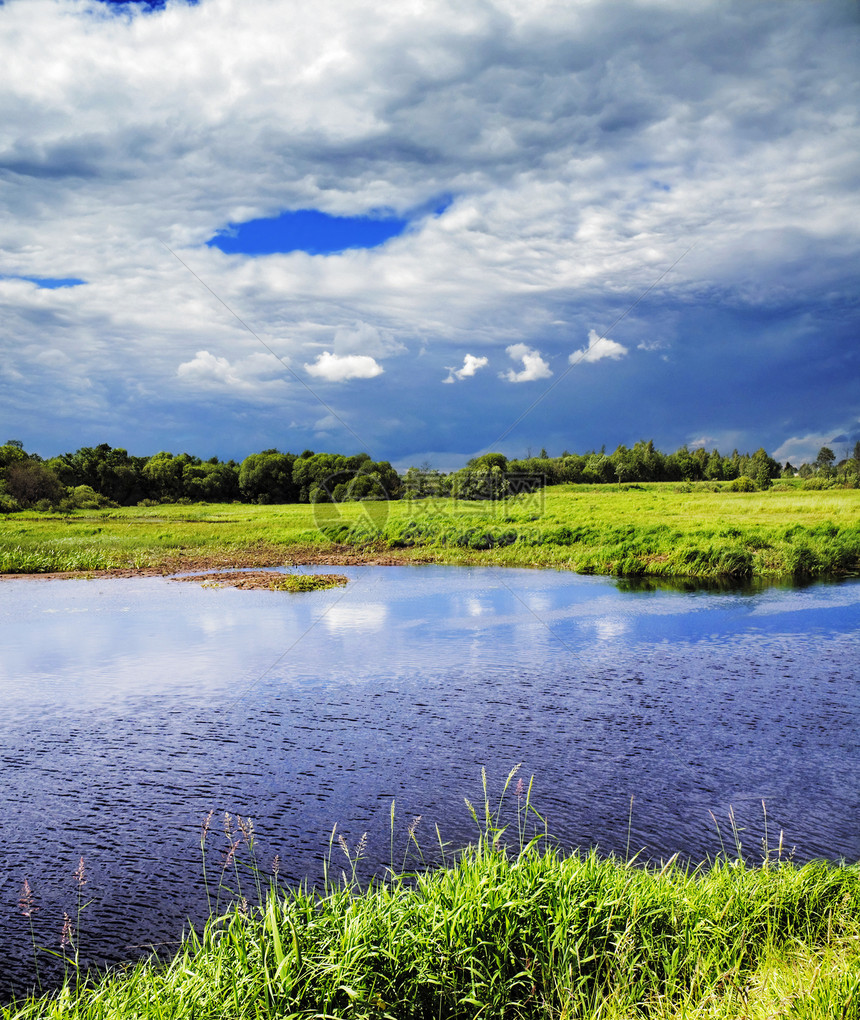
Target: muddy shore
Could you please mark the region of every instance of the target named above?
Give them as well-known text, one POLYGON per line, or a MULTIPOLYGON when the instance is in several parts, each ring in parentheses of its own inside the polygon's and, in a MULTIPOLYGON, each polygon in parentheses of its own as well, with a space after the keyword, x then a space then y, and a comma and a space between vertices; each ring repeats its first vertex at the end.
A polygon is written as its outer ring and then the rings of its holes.
POLYGON ((304 546, 286 549, 282 552, 271 549, 197 556, 181 555, 168 558, 158 565, 142 567, 119 567, 100 570, 35 573, 12 573, 0 574, 0 581, 31 580, 131 578, 136 577, 167 577, 180 573, 259 569, 281 567, 326 566, 391 566, 435 562, 436 558, 429 549, 424 556, 420 550, 384 550, 369 548, 359 549, 348 546, 332 546, 323 550, 304 546))

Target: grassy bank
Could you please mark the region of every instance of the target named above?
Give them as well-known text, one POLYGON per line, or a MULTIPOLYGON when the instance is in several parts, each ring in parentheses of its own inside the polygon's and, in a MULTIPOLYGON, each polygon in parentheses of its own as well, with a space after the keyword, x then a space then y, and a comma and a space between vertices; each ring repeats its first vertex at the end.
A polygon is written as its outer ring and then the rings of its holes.
POLYGON ((321 892, 300 888, 270 892, 253 908, 243 901, 207 924, 201 935, 188 938, 171 962, 148 961, 93 983, 69 984, 59 992, 0 1009, 3 1020, 61 1017, 89 1020, 132 1017, 261 1020, 278 1017, 440 1018, 628 1018, 855 1018, 860 1015, 860 870, 816 862, 798 868, 767 849, 754 866, 722 858, 707 869, 691 870, 671 861, 659 869, 585 853, 562 854, 538 837, 509 854, 485 804, 486 822, 477 843, 439 867, 415 874, 392 874, 361 889, 351 872, 334 881, 329 874, 321 892))
POLYGON ((630 487, 554 486, 539 494, 495 502, 469 502, 446 499, 332 505, 171 505, 84 512, 68 515, 24 513, 6 515, 0 522, 0 574, 122 569, 172 569, 209 566, 361 561, 458 563, 553 567, 587 573, 742 580, 760 577, 805 577, 860 571, 860 490, 807 491, 787 486, 753 494, 657 483, 630 487))

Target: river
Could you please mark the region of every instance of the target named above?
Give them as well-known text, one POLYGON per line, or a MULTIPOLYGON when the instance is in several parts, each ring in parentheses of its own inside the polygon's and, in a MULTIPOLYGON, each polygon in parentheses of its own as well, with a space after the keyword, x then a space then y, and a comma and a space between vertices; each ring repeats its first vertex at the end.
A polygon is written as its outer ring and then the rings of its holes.
MULTIPOLYGON (((437 834, 456 847, 477 834, 463 799, 480 805, 482 766, 495 802, 507 774, 517 763, 550 832, 566 847, 592 847, 654 861, 678 853, 697 862, 736 847, 729 812, 748 859, 760 859, 763 836, 795 858, 860 859, 860 581, 735 591, 652 589, 560 572, 420 566, 336 568, 351 578, 346 588, 295 594, 178 584, 168 579, 16 580, 0 583, 0 762, 2 766, 0 878, 0 998, 33 984, 30 925, 17 906, 27 878, 39 909, 33 916, 37 944, 58 951, 64 911, 76 913, 75 867, 83 856, 87 881, 80 939, 82 960, 99 966, 138 956, 155 943, 168 956, 186 924, 206 915, 200 851, 201 823, 214 810, 208 841, 210 879, 225 858, 224 812, 254 819, 257 861, 267 870, 278 853, 281 879, 319 881, 333 825, 352 849, 368 833, 362 876, 390 863, 390 804, 395 806, 395 859, 401 861, 409 822, 421 815, 415 834, 431 857, 437 834)), ((57 967, 42 953, 42 976, 55 981, 57 967)), ((507 820, 515 822, 518 802, 511 784, 507 820)), ((335 839, 333 864, 347 865, 335 839)))

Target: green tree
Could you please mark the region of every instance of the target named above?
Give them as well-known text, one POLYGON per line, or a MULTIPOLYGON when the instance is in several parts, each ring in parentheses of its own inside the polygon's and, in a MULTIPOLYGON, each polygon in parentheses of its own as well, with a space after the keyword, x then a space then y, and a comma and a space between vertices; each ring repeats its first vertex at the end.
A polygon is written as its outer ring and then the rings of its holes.
POLYGON ((780 464, 770 457, 763 448, 759 448, 749 459, 749 463, 745 472, 747 474, 755 479, 760 488, 768 488, 772 479, 779 477, 780 473, 780 464))
POLYGON ((822 446, 819 451, 814 463, 818 474, 829 476, 833 473, 833 466, 836 459, 834 452, 828 446, 822 446))
POLYGON ((238 467, 234 462, 222 463, 216 459, 202 464, 187 464, 183 469, 182 476, 183 494, 195 501, 206 502, 229 502, 238 498, 240 492, 238 467))
POLYGON ((27 455, 24 450, 22 442, 18 440, 8 440, 0 449, 0 474, 11 464, 27 460, 27 455))
POLYGON ((713 450, 708 456, 704 471, 704 478, 710 481, 718 481, 723 479, 723 459, 717 450, 713 450))
POLYGON ((27 459, 17 461, 8 467, 5 474, 5 484, 8 494, 22 508, 34 507, 41 503, 53 506, 58 504, 65 494, 65 488, 52 470, 39 460, 27 459))
POLYGON ((89 487, 109 500, 120 505, 129 505, 139 502, 150 489, 142 470, 146 462, 145 458, 130 457, 126 450, 121 448, 111 448, 107 443, 94 447, 82 447, 74 453, 67 453, 49 460, 50 466, 66 486, 73 488, 83 485, 89 487))
POLYGON ((238 475, 238 484, 244 498, 252 502, 263 503, 285 503, 298 502, 300 489, 294 478, 294 468, 297 460, 293 454, 280 452, 276 449, 271 449, 246 457, 240 465, 238 475))
POLYGON ((478 470, 497 467, 503 472, 507 470, 508 464, 508 460, 506 456, 500 453, 495 452, 491 452, 482 455, 469 461, 467 466, 478 470))
POLYGON ((175 457, 171 452, 161 451, 148 459, 143 466, 142 472, 152 497, 160 499, 175 500, 185 495, 183 485, 183 472, 187 464, 199 463, 199 459, 191 457, 187 452, 175 457))
POLYGON ((582 478, 583 482, 598 483, 604 483, 614 480, 615 472, 610 458, 602 453, 591 453, 588 457, 583 469, 582 478))

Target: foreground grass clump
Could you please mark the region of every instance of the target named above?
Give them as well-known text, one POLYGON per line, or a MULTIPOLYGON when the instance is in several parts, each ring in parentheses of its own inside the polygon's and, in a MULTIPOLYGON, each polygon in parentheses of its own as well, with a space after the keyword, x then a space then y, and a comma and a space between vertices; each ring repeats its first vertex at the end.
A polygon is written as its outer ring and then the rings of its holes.
POLYGON ((756 578, 802 578, 860 571, 860 490, 837 489, 818 492, 789 488, 747 493, 653 482, 642 486, 553 486, 542 492, 498 501, 473 502, 447 499, 313 505, 167 505, 76 512, 65 516, 29 512, 5 515, 0 522, 0 573, 45 573, 59 571, 149 570, 165 572, 216 567, 260 567, 294 563, 417 562, 549 567, 586 573, 741 581, 756 578))
POLYGON ((856 870, 819 864, 751 868, 723 861, 706 873, 690 874, 676 865, 653 871, 588 854, 563 857, 551 849, 528 848, 512 859, 500 848, 482 845, 466 851, 452 868, 434 870, 411 881, 395 878, 361 891, 345 886, 321 897, 305 889, 272 896, 257 910, 234 909, 208 925, 200 937, 189 938, 176 958, 165 966, 145 962, 125 974, 1 1011, 6 1020, 42 1017, 405 1017, 771 1017, 844 1018, 860 1016, 860 887, 856 870))
POLYGON ((860 873, 857 868, 815 862, 798 867, 768 853, 757 867, 723 857, 707 870, 683 868, 674 859, 658 869, 588 853, 563 854, 537 836, 516 852, 509 852, 485 802, 486 823, 477 843, 438 867, 413 874, 393 872, 361 889, 356 879, 356 858, 342 842, 352 869, 338 884, 327 876, 322 893, 302 886, 287 892, 273 888, 254 909, 243 900, 187 939, 171 963, 148 961, 124 972, 0 1010, 3 1020, 46 1018, 276 1018, 562 1018, 793 1018, 847 1020, 860 1016, 860 873))

